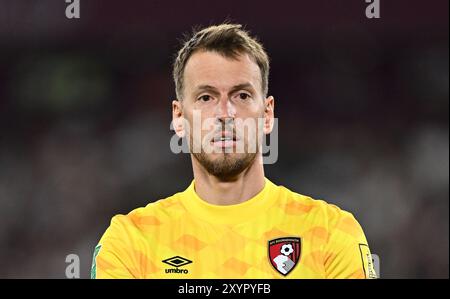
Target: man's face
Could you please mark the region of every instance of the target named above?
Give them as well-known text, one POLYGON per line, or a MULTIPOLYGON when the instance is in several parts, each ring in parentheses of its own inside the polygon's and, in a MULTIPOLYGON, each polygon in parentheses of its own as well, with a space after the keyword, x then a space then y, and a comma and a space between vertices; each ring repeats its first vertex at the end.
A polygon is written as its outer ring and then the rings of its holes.
POLYGON ((184 88, 182 101, 174 101, 174 118, 184 118, 189 124, 189 128, 185 128, 185 133, 189 141, 190 149, 193 156, 209 173, 223 180, 228 180, 233 178, 250 166, 260 152, 261 140, 257 137, 262 133, 270 133, 271 124, 269 130, 264 126, 267 122, 271 123, 273 119, 273 97, 264 98, 261 86, 261 74, 258 65, 246 54, 239 55, 236 59, 225 57, 218 53, 207 51, 200 51, 195 53, 189 58, 184 71, 184 88))

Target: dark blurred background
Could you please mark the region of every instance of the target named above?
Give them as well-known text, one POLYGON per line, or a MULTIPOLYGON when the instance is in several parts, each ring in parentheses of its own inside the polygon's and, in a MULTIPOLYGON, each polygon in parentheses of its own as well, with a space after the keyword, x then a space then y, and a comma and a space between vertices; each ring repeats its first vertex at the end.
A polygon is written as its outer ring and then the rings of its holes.
POLYGON ((364 0, 254 1, 142 1, 81 0, 81 19, 66 19, 64 0, 0 0, 0 278, 65 278, 65 256, 74 252, 80 256, 82 277, 88 277, 93 249, 114 214, 122 213, 185 189, 192 178, 189 155, 174 155, 169 150, 171 111, 171 101, 175 96, 171 73, 172 58, 179 45, 179 39, 195 25, 204 26, 228 20, 241 23, 262 40, 271 58, 270 93, 276 97, 276 115, 279 119, 279 158, 277 164, 266 166, 266 175, 273 181, 303 194, 326 200, 354 213, 365 230, 372 252, 380 256, 382 278, 436 278, 449 276, 449 151, 448 110, 449 96, 448 1, 381 1, 381 19, 366 19, 364 0))

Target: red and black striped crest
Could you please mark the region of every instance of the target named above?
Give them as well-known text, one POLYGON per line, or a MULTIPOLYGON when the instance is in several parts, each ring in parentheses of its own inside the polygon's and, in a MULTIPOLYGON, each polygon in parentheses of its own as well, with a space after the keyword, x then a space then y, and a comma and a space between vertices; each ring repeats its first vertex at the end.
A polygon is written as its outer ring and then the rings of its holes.
POLYGON ((279 238, 268 241, 269 260, 273 267, 281 274, 285 276, 289 274, 294 268, 298 263, 300 259, 301 247, 301 238, 295 237, 282 237, 284 238, 279 238))

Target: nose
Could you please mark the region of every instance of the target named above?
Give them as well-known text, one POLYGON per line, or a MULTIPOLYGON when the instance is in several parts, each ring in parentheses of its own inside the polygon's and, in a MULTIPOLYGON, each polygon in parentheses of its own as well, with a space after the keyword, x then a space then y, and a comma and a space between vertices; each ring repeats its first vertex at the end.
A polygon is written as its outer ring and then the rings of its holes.
POLYGON ((215 117, 221 120, 221 121, 225 121, 228 119, 234 119, 236 116, 236 109, 234 105, 227 96, 222 96, 220 100, 215 108, 215 117))

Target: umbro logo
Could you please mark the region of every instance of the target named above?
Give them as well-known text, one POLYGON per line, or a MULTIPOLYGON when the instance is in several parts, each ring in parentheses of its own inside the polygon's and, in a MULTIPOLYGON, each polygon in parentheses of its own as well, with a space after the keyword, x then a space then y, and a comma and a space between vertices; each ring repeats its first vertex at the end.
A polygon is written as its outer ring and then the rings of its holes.
POLYGON ((180 256, 176 256, 169 258, 162 261, 162 262, 176 268, 173 268, 165 269, 165 273, 178 273, 187 274, 189 271, 186 269, 180 269, 178 268, 189 264, 193 262, 192 261, 188 259, 184 258, 180 256))

